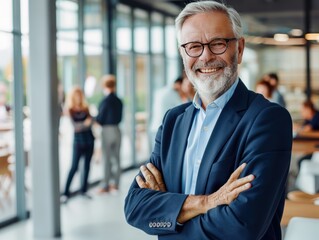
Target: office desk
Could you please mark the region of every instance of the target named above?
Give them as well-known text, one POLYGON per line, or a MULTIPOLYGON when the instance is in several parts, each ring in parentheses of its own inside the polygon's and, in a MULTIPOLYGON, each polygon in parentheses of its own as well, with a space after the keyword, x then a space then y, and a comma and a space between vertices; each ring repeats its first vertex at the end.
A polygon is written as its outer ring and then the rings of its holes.
POLYGON ((306 203, 299 202, 288 200, 285 201, 285 206, 282 219, 281 221, 281 225, 286 226, 287 226, 290 219, 297 216, 300 217, 319 218, 319 206, 317 205, 306 203))
POLYGON ((312 153, 316 151, 319 151, 319 139, 303 139, 299 138, 293 140, 292 151, 293 153, 297 153, 308 154, 312 153))
POLYGON ((293 141, 292 152, 295 153, 309 154, 319 150, 319 131, 313 131, 309 132, 299 132, 297 136, 294 137, 293 141))

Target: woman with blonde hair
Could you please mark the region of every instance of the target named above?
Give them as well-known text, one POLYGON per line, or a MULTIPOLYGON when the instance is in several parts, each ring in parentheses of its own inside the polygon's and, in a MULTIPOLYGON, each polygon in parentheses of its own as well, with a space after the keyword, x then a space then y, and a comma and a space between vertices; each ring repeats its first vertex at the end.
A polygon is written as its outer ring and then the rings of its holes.
POLYGON ((84 171, 81 186, 81 193, 83 197, 91 198, 87 193, 88 179, 91 159, 93 154, 94 146, 94 138, 91 127, 93 122, 92 118, 89 111, 88 105, 86 102, 84 94, 81 88, 75 86, 71 91, 68 97, 67 106, 67 112, 69 115, 74 128, 73 152, 72 163, 71 168, 68 175, 66 184, 64 194, 61 199, 61 203, 66 203, 70 195, 69 189, 73 178, 78 168, 79 162, 82 156, 84 157, 84 171))

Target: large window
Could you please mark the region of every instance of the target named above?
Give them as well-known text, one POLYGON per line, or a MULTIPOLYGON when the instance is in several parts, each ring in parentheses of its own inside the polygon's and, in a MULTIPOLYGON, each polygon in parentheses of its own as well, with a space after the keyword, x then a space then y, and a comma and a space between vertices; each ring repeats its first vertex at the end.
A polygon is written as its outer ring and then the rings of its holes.
POLYGON ((117 11, 116 43, 117 53, 117 71, 118 83, 122 90, 120 94, 124 94, 125 102, 125 123, 124 136, 131 141, 124 141, 124 143, 133 144, 134 148, 129 151, 132 155, 124 165, 128 164, 139 164, 148 159, 150 154, 150 147, 152 147, 154 140, 154 135, 149 131, 153 108, 152 104, 155 92, 166 84, 175 80, 182 70, 178 68, 180 59, 177 50, 175 31, 174 19, 157 12, 151 13, 139 8, 131 8, 127 5, 117 4, 117 11))
POLYGON ((96 106, 102 97, 100 79, 103 73, 103 64, 106 60, 102 58, 103 56, 103 24, 103 11, 102 7, 106 7, 100 3, 102 1, 92 0, 85 0, 84 11, 84 50, 86 70, 85 82, 84 85, 85 93, 89 101, 92 105, 96 106))
MULTIPOLYGON (((108 8, 110 1, 94 0, 75 1, 71 0, 56 0, 57 52, 58 90, 58 98, 61 105, 59 132, 60 186, 62 191, 65 185, 67 174, 70 167, 72 155, 73 129, 69 118, 65 113, 65 101, 70 90, 76 85, 83 87, 89 104, 92 115, 96 115, 99 102, 103 97, 100 80, 103 75, 114 72, 117 78, 117 92, 124 104, 123 120, 120 126, 123 134, 121 152, 122 168, 127 168, 147 160, 150 154, 148 132, 152 109, 151 105, 155 91, 175 79, 179 72, 178 66, 179 58, 177 53, 174 24, 173 18, 168 17, 162 13, 147 10, 133 6, 116 3, 115 12, 108 8), (115 18, 107 18, 110 12, 115 18), (115 41, 109 43, 109 39, 115 41)), ((16 159, 15 126, 14 112, 17 108, 15 98, 16 85, 20 85, 23 96, 23 130, 25 170, 25 185, 27 209, 32 211, 30 204, 32 195, 31 173, 29 153, 31 149, 30 111, 28 104, 28 86, 33 79, 28 79, 29 55, 29 43, 28 0, 20 0, 21 8, 21 13, 13 13, 13 0, 0 1, 0 137, 0 156, 2 160, 0 174, 0 222, 17 216, 17 207, 16 186, 15 171, 16 163, 22 159, 16 159), (21 18, 21 29, 14 29, 14 20, 21 18), (15 76, 17 65, 20 78, 15 76)), ((97 125, 94 129, 96 141, 89 182, 102 180, 103 174, 100 137, 100 129, 97 125)), ((81 174, 77 174, 72 182, 71 191, 79 190, 81 174)))
POLYGON ((167 77, 166 75, 167 82, 172 83, 179 75, 181 71, 181 69, 179 69, 179 64, 177 44, 175 29, 174 20, 173 18, 167 18, 166 20, 165 35, 166 36, 165 41, 166 48, 165 50, 167 58, 166 64, 167 70, 167 77))
MULTIPOLYGON (((106 9, 103 1, 99 0, 86 0, 80 3, 66 0, 57 0, 57 28, 58 73, 60 84, 59 88, 60 100, 67 98, 68 94, 73 87, 77 85, 82 87, 85 93, 86 98, 90 105, 90 112, 94 117, 97 113, 97 108, 99 103, 103 97, 100 80, 103 74, 104 62, 103 56, 105 56, 106 48, 104 45, 105 40, 103 33, 103 19, 106 9)), ((63 191, 66 182, 66 178, 71 165, 72 154, 73 130, 68 114, 62 114, 60 121, 60 177, 61 191, 63 191)), ((103 176, 103 172, 101 151, 100 130, 99 126, 94 125, 93 129, 95 136, 95 149, 92 159, 89 180, 90 183, 101 180, 103 176)), ((79 190, 81 174, 77 174, 72 182, 71 191, 79 190)))
POLYGON ((149 116, 148 111, 150 107, 148 105, 150 96, 149 93, 149 84, 148 71, 150 66, 148 64, 148 55, 146 55, 149 51, 149 39, 148 14, 144 11, 137 8, 134 12, 134 30, 133 34, 134 38, 134 49, 137 54, 135 56, 135 67, 136 73, 135 77, 136 81, 135 96, 136 105, 135 114, 135 119, 136 127, 135 125, 136 135, 136 147, 137 161, 142 162, 146 160, 149 156, 147 127, 149 116))
MULTIPOLYGON (((20 0, 21 12, 17 12, 18 8, 13 9, 13 0, 0 2, 0 71, 0 213, 0 223, 13 217, 17 216, 17 200, 20 204, 25 206, 25 201, 17 199, 16 190, 17 183, 16 166, 23 160, 16 158, 17 154, 16 149, 20 149, 21 153, 25 156, 26 162, 26 172, 30 173, 27 155, 30 149, 28 145, 30 137, 28 133, 28 109, 26 106, 26 69, 28 58, 28 26, 28 21, 27 8, 28 4, 26 0, 20 0), (24 116, 23 123, 24 130, 17 130, 15 124, 15 115, 24 116), (21 141, 25 140, 23 149, 20 143, 16 144, 16 136, 20 136, 21 141), (22 102, 17 103, 15 95, 19 92, 22 96, 22 102), (21 17, 21 30, 17 21, 15 26, 13 20, 18 21, 21 17), (23 111, 21 104, 24 106, 23 111)), ((30 174, 26 174, 27 178, 25 182, 25 190, 30 186, 30 174)), ((30 195, 27 190, 28 198, 30 195)))
POLYGON ((56 0, 57 12, 57 43, 58 65, 58 76, 61 83, 64 91, 67 92, 76 84, 81 85, 79 78, 78 73, 78 53, 79 55, 78 48, 79 50, 78 41, 78 5, 75 1, 60 0, 56 0))
POLYGON ((0 210, 2 213, 0 216, 0 221, 6 220, 16 215, 16 208, 15 203, 16 199, 15 195, 14 172, 15 165, 14 164, 14 134, 13 121, 14 123, 13 114, 14 101, 13 98, 13 86, 14 82, 13 69, 13 35, 8 33, 0 32, 0 42, 2 42, 0 49, 1 60, 0 61, 0 185, 0 210))
POLYGON ((132 88, 133 90, 133 84, 131 76, 131 70, 132 68, 130 54, 118 53, 117 58, 117 81, 118 79, 117 86, 117 93, 123 102, 123 118, 121 126, 122 135, 121 150, 121 168, 127 168, 132 166, 135 152, 134 145, 134 141, 133 137, 134 135, 133 128, 134 130, 133 107, 133 93, 132 88))
POLYGON ((152 64, 152 84, 153 92, 157 89, 165 85, 165 78, 164 57, 164 27, 163 29, 164 22, 164 18, 161 14, 157 13, 153 13, 151 16, 151 42, 152 64))
POLYGON ((135 155, 135 150, 134 146, 135 140, 135 132, 133 132, 135 122, 134 115, 134 82, 133 84, 134 79, 132 75, 132 59, 131 54, 132 46, 132 42, 131 15, 131 10, 127 5, 118 4, 117 7, 117 23, 116 32, 117 64, 117 68, 116 72, 117 80, 117 92, 119 96, 123 101, 124 105, 123 114, 123 119, 121 128, 122 134, 121 157, 122 160, 121 163, 122 168, 130 167, 134 163, 135 155))

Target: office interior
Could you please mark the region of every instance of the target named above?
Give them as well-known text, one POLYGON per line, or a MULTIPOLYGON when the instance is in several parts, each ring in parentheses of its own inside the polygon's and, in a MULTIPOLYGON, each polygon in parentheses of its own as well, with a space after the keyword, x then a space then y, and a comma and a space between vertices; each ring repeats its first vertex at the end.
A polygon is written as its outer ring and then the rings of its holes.
MULTIPOLYGON (((46 239, 63 236, 63 223, 73 220, 60 213, 64 207, 60 205, 59 198, 64 186, 72 155, 72 127, 70 121, 60 108, 67 93, 76 85, 82 87, 89 103, 91 114, 96 116, 98 104, 103 96, 100 79, 104 74, 115 73, 117 80, 117 93, 124 103, 124 117, 120 127, 123 135, 121 153, 123 175, 128 178, 122 181, 128 186, 137 167, 148 159, 152 149, 150 126, 152 115, 156 110, 153 106, 154 97, 157 90, 173 82, 182 72, 182 64, 176 40, 174 19, 187 1, 109 0, 7 0, 0 2, 0 88, 1 104, 6 104, 11 107, 10 116, 0 116, 0 145, 1 157, 0 186, 0 233, 22 222, 32 221, 29 239, 46 239)), ((319 2, 314 0, 248 0, 242 1, 228 0, 223 2, 235 8, 242 15, 246 44, 243 61, 239 69, 239 76, 250 90, 254 90, 256 82, 267 72, 276 72, 280 80, 279 90, 283 93, 289 111, 293 120, 297 122, 301 120, 300 107, 303 101, 311 98, 319 109, 319 33, 319 2)), ((94 152, 89 180, 93 189, 103 177, 101 155, 100 127, 95 126, 93 130, 96 137, 94 152)), ((80 175, 76 175, 71 187, 75 196, 80 186, 80 175)), ((104 203, 117 204, 116 200, 101 200, 95 207, 100 207, 104 203)), ((140 239, 153 239, 137 233, 140 239)), ((121 202, 125 194, 124 190, 119 196, 121 202)), ((104 223, 112 225, 111 220, 104 223)), ((123 215, 122 211, 114 214, 123 215)))

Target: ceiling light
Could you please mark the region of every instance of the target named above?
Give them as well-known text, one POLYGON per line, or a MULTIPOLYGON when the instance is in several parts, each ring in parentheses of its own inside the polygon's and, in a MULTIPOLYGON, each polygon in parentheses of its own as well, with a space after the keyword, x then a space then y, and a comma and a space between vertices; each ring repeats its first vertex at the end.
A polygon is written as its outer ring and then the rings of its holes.
POLYGON ((305 42, 306 44, 305 38, 298 37, 300 38, 288 38, 288 40, 286 41, 278 41, 273 38, 260 37, 254 36, 246 36, 245 38, 247 43, 259 45, 260 44, 266 45, 270 45, 275 46, 275 45, 280 46, 298 46, 305 45, 305 42))
POLYGON ((289 40, 289 36, 286 34, 275 34, 274 37, 275 40, 279 42, 285 42, 289 40))
POLYGON ((303 35, 303 31, 300 29, 292 29, 290 32, 291 35, 294 36, 302 36, 303 35))

